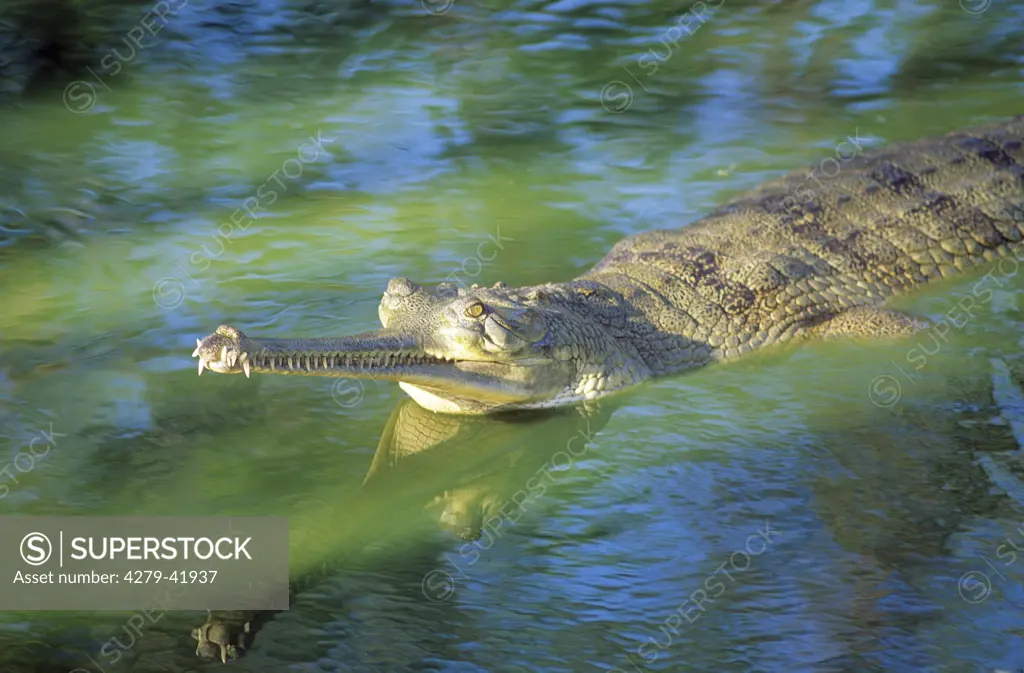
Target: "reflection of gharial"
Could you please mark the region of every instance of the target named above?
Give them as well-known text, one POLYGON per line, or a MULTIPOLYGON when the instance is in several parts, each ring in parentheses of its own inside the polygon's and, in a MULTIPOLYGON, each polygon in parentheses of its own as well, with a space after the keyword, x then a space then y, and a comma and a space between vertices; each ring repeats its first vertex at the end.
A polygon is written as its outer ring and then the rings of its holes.
POLYGON ((756 348, 807 335, 906 335, 925 324, 879 306, 896 293, 1008 254, 1024 236, 1024 115, 1010 121, 849 158, 836 175, 809 187, 804 173, 792 173, 726 205, 701 220, 678 230, 654 230, 623 240, 595 267, 574 281, 512 289, 503 284, 466 291, 444 282, 431 292, 403 278, 391 279, 378 311, 384 329, 349 337, 318 339, 255 339, 225 325, 198 343, 199 370, 393 379, 422 406, 437 411, 466 414, 562 405, 606 395, 647 379, 745 354, 756 348))
MULTIPOLYGON (((604 426, 614 409, 605 403, 593 403, 543 412, 513 412, 484 417, 435 414, 406 399, 391 414, 359 494, 338 500, 336 512, 319 512, 330 529, 303 531, 303 546, 316 546, 314 570, 292 576, 289 589, 292 598, 313 588, 348 563, 359 564, 352 550, 409 546, 408 532, 380 525, 382 511, 400 511, 399 518, 425 517, 429 532, 439 526, 464 540, 454 557, 447 555, 446 572, 456 576, 471 572, 472 564, 536 505, 547 489, 562 478, 550 473, 583 456, 593 436, 604 426), (343 518, 346 526, 336 525, 343 518)), ((264 626, 278 614, 273 611, 213 611, 202 626, 192 630, 197 655, 204 659, 225 661, 243 656, 264 626)), ((409 564, 409 552, 389 554, 409 564)), ((374 569, 379 571, 379 562, 371 560, 374 569)))

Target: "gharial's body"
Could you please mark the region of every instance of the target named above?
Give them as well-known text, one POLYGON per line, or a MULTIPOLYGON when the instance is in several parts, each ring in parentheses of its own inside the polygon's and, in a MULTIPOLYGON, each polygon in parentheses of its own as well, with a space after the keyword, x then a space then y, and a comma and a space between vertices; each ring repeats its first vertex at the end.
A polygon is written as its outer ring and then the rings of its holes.
POLYGON ((802 334, 899 334, 921 326, 907 316, 877 308, 894 293, 1011 253, 1024 261, 1024 248, 1013 247, 1024 239, 1024 115, 1010 121, 873 152, 838 152, 829 177, 798 172, 772 182, 681 229, 650 231, 621 241, 590 271, 571 282, 514 289, 504 287, 461 289, 443 283, 431 292, 403 278, 391 280, 379 308, 383 331, 334 339, 252 339, 225 325, 197 345, 201 369, 397 379, 418 403, 439 412, 470 413, 560 405, 611 393, 646 379, 732 357, 802 334))

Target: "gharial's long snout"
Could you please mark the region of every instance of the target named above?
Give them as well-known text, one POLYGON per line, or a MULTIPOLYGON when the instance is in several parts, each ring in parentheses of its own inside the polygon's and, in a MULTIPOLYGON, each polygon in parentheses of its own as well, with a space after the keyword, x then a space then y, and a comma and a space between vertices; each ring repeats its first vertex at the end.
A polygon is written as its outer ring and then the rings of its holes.
POLYGON ((400 381, 404 389, 421 404, 436 411, 455 413, 486 413, 498 407, 510 407, 548 396, 552 386, 564 386, 568 375, 561 366, 553 371, 535 361, 522 364, 494 361, 461 359, 445 354, 443 347, 433 343, 429 337, 396 330, 383 329, 345 337, 322 339, 252 339, 234 327, 222 325, 212 334, 198 341, 193 356, 199 358, 199 374, 205 369, 220 373, 260 373, 357 378, 400 381))
POLYGON ((206 369, 220 373, 264 373, 339 376, 362 378, 398 379, 401 374, 414 373, 418 367, 450 365, 448 358, 432 356, 425 352, 422 340, 410 335, 379 330, 346 337, 326 339, 251 339, 234 327, 221 325, 212 335, 198 341, 193 356, 199 358, 199 373, 206 369))
POLYGON ((193 355, 199 358, 199 373, 205 368, 220 373, 267 373, 392 380, 447 388, 488 384, 479 372, 473 372, 474 363, 466 363, 445 355, 424 342, 424 338, 385 329, 344 337, 324 339, 251 339, 235 328, 223 324, 211 335, 199 341, 193 355))

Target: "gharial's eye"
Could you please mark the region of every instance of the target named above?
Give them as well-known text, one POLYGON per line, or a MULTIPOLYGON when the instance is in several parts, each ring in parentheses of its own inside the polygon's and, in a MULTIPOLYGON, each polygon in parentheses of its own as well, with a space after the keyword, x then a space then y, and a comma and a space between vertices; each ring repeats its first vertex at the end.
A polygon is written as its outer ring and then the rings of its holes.
POLYGON ((474 318, 478 318, 484 314, 485 310, 484 305, 478 302, 467 307, 464 312, 467 317, 474 318))

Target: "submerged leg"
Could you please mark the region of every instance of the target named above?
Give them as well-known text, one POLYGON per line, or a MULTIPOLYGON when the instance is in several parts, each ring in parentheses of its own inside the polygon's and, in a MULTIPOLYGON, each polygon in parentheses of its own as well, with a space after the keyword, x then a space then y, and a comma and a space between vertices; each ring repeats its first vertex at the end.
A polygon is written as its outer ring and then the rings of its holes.
POLYGON ((858 307, 828 317, 808 327, 805 332, 809 336, 830 338, 837 337, 897 337, 906 336, 927 328, 931 325, 925 320, 912 317, 901 312, 871 307, 858 307))

